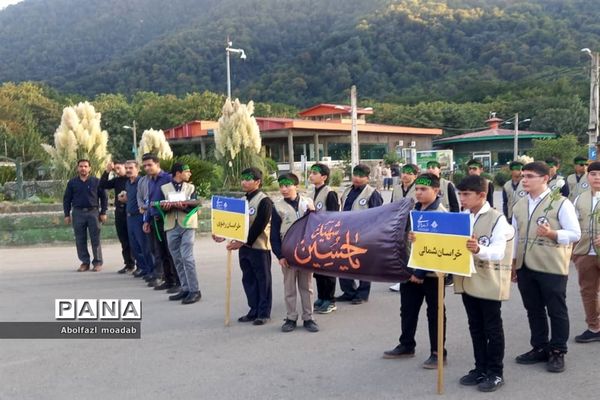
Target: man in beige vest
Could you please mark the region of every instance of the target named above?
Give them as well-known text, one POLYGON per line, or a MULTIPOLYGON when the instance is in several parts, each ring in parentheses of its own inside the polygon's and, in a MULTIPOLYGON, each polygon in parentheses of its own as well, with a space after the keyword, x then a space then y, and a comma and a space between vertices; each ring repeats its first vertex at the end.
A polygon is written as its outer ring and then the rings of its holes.
MULTIPOLYGON (((270 319, 272 300, 271 249, 269 241, 270 223, 273 206, 271 199, 261 190, 263 175, 259 168, 251 167, 242 171, 241 178, 241 186, 248 204, 249 221, 250 225, 246 243, 235 241, 230 242, 227 246, 228 250, 239 250, 239 262, 242 273, 242 283, 249 308, 248 313, 238 318, 238 322, 243 323, 251 322, 256 326, 266 324, 270 319)), ((219 238, 213 235, 213 239, 218 242, 223 242, 225 238, 219 238)))
POLYGON ((448 211, 453 212, 460 212, 460 208, 455 188, 452 182, 445 179, 441 176, 441 164, 437 161, 430 161, 426 163, 427 172, 436 175, 440 180, 440 191, 438 195, 442 199, 441 203, 448 211))
POLYGON ((503 212, 508 221, 512 220, 512 210, 517 201, 521 198, 526 196, 527 194, 523 187, 521 180, 521 171, 523 167, 523 163, 517 161, 513 161, 509 164, 509 168, 511 175, 511 179, 506 182, 503 187, 503 212))
POLYGON ((528 196, 518 201, 513 208, 512 224, 515 229, 513 260, 513 280, 518 281, 518 286, 528 318, 531 334, 530 343, 533 349, 515 358, 518 364, 533 364, 545 361, 548 372, 561 372, 565 370, 564 356, 567 351, 567 342, 569 334, 569 321, 566 300, 566 289, 572 244, 580 239, 581 233, 573 204, 560 193, 560 183, 552 192, 548 187, 549 167, 544 162, 533 162, 525 165, 522 172, 524 189, 528 192, 528 196), (549 329, 548 316, 551 328, 549 329))
MULTIPOLYGON (((472 159, 467 162, 468 175, 475 175, 479 176, 483 174, 484 170, 484 166, 483 166, 482 162, 476 159, 472 159)), ((494 185, 492 181, 486 179, 488 186, 487 201, 492 208, 494 205, 494 189, 495 191, 494 185)))
MULTIPOLYGON (((342 211, 359 211, 380 206, 383 204, 383 200, 379 192, 369 185, 370 167, 365 164, 359 164, 353 168, 352 185, 346 188, 342 195, 341 201, 342 211)), ((368 301, 371 284, 369 281, 359 281, 358 287, 353 279, 340 278, 340 287, 343 292, 340 296, 336 297, 336 301, 345 302, 350 302, 355 305, 368 301)))
POLYGON ((400 201, 405 198, 411 198, 416 201, 414 182, 418 173, 418 167, 413 164, 405 164, 401 170, 400 182, 396 185, 394 185, 391 200, 391 202, 400 201))
POLYGON ((575 341, 579 343, 586 343, 600 341, 600 265, 598 252, 600 248, 600 209, 598 205, 600 198, 600 162, 594 161, 589 166, 587 175, 591 188, 579 195, 575 202, 575 207, 582 235, 580 240, 576 245, 573 251, 573 260, 577 268, 580 291, 586 318, 587 329, 581 334, 575 337, 575 341))
MULTIPOLYGON (((548 186, 550 190, 554 190, 557 186, 557 182, 564 181, 564 177, 558 172, 560 169, 561 164, 559 159, 555 157, 550 157, 545 160, 546 165, 549 167, 549 175, 548 186)), ((560 187, 560 193, 564 196, 568 198, 570 193, 569 187, 568 185, 564 185, 560 187)))
POLYGON ((476 271, 470 277, 454 276, 454 292, 462 295, 462 300, 467 314, 476 367, 460 379, 460 384, 467 386, 477 386, 480 391, 492 392, 504 384, 503 371, 503 361, 505 345, 501 308, 501 302, 509 298, 511 282, 512 240, 514 236, 514 230, 503 214, 490 207, 486 200, 488 186, 486 180, 479 176, 468 176, 459 183, 458 187, 461 206, 474 217, 473 236, 467 242, 467 247, 473 256, 476 271))
POLYGON ((584 192, 590 190, 590 186, 586 170, 587 170, 588 161, 586 157, 578 156, 574 158, 574 168, 575 172, 567 177, 567 183, 569 190, 569 201, 570 199, 573 203, 577 197, 584 192))
POLYGON ((196 199, 195 188, 193 184, 188 183, 191 176, 191 171, 189 166, 178 163, 174 163, 171 170, 172 182, 161 186, 161 191, 167 203, 161 204, 161 208, 165 211, 164 225, 169 251, 173 259, 178 276, 181 283, 181 289, 179 293, 170 296, 168 300, 177 301, 181 300, 182 304, 191 304, 200 300, 201 294, 199 289, 193 250, 195 239, 195 230, 198 226, 197 219, 197 208, 193 206, 186 206, 181 203, 185 201, 196 199))
POLYGON ((291 268, 282 253, 282 245, 283 239, 288 230, 294 222, 303 216, 310 210, 314 210, 313 200, 297 194, 297 187, 299 183, 298 177, 291 172, 280 176, 278 181, 283 198, 274 202, 274 211, 272 215, 270 238, 272 250, 278 260, 282 270, 284 281, 284 293, 286 308, 286 318, 281 328, 283 332, 291 332, 296 328, 298 316, 297 309, 297 298, 299 293, 301 303, 303 327, 310 332, 318 332, 319 328, 313 318, 313 303, 312 272, 291 268))

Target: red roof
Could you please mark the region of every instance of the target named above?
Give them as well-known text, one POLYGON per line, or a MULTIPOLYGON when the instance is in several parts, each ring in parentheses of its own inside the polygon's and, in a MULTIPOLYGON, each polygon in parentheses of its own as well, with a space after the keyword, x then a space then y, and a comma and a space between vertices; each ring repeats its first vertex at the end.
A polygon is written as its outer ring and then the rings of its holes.
POLYGON ((202 121, 196 120, 175 127, 164 130, 165 137, 168 139, 181 139, 186 138, 208 136, 209 130, 215 130, 218 126, 218 122, 214 121, 202 121))
MULTIPOLYGON (((465 140, 488 139, 499 138, 514 137, 514 130, 504 129, 487 129, 480 131, 467 133, 444 138, 436 139, 434 143, 442 143, 457 140, 465 140)), ((536 136, 545 137, 554 137, 555 133, 535 131, 519 130, 519 137, 532 137, 536 136)))
MULTIPOLYGON (((299 116, 304 117, 309 117, 329 115, 351 115, 351 106, 345 105, 341 105, 322 103, 309 108, 299 112, 299 116)), ((373 115, 373 109, 369 107, 367 108, 357 108, 357 115, 373 115)))

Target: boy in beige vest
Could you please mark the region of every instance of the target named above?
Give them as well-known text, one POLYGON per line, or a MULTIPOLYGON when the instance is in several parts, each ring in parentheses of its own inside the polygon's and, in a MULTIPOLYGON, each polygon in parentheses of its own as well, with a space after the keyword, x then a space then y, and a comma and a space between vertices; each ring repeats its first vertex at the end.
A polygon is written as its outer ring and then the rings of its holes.
MULTIPOLYGON (((483 174, 484 170, 484 167, 480 160, 472 159, 467 162, 468 175, 475 175, 479 176, 483 174)), ((490 205, 493 208, 494 192, 495 189, 492 181, 486 179, 488 187, 488 191, 486 200, 490 205)))
POLYGON ((528 196, 521 199, 514 205, 512 223, 515 230, 513 261, 513 280, 518 281, 518 286, 528 318, 531 334, 530 343, 533 349, 515 358, 518 364, 533 364, 545 361, 548 372, 561 372, 565 370, 564 356, 567 351, 567 342, 569 334, 569 321, 566 300, 566 291, 572 244, 580 239, 581 233, 573 204, 560 194, 561 186, 559 181, 552 192, 548 186, 550 170, 544 162, 533 162, 525 165, 522 172, 524 189, 528 192, 528 196), (548 316, 550 320, 551 331, 549 328, 548 316))
POLYGON ((413 164, 405 164, 401 170, 400 181, 398 185, 394 185, 392 195, 391 202, 400 201, 405 198, 411 198, 416 201, 415 193, 415 189, 414 182, 417 176, 418 172, 418 167, 413 164))
POLYGON ((180 202, 189 200, 196 199, 195 188, 193 184, 188 183, 191 176, 191 171, 189 166, 178 163, 172 165, 172 182, 161 186, 161 190, 164 197, 169 203, 161 204, 161 208, 165 211, 164 228, 168 244, 169 251, 173 259, 178 276, 181 283, 181 288, 180 292, 169 297, 169 300, 176 301, 181 300, 182 304, 193 304, 201 299, 201 293, 199 289, 193 250, 195 239, 195 230, 198 226, 195 206, 185 206, 180 202))
POLYGON ((313 303, 312 272, 291 268, 282 254, 282 242, 286 233, 293 223, 304 215, 310 210, 315 210, 312 200, 297 194, 298 177, 291 172, 280 176, 278 181, 283 198, 274 202, 274 211, 272 215, 270 238, 272 250, 278 260, 282 270, 284 281, 284 294, 287 314, 281 329, 285 332, 291 332, 296 328, 298 316, 296 309, 298 293, 301 299, 303 327, 310 332, 318 332, 319 328, 313 318, 313 303))
MULTIPOLYGON (((409 280, 400 284, 400 296, 401 334, 398 346, 391 350, 384 352, 383 358, 392 359, 414 357, 416 344, 415 337, 418 321, 419 313, 424 300, 427 304, 427 315, 430 345, 430 356, 422 365, 424 369, 437 369, 438 357, 438 349, 437 345, 438 327, 437 319, 438 309, 438 279, 435 273, 417 269, 413 271, 409 280)), ((441 200, 438 196, 439 190, 439 179, 435 174, 426 173, 419 176, 415 181, 417 202, 414 210, 421 211, 447 211, 441 204, 441 200)), ((410 231, 407 238, 411 242, 415 242, 415 235, 410 231)), ((446 334, 446 316, 444 307, 444 345, 446 334)), ((444 348, 443 353, 444 363, 446 363, 447 352, 444 348)))
POLYGON ((577 197, 584 192, 590 190, 590 186, 586 170, 587 170, 588 161, 586 157, 578 156, 574 158, 574 168, 575 172, 567 177, 567 184, 569 191, 569 201, 570 199, 573 203, 577 197))
MULTIPOLYGON (((238 323, 251 323, 256 326, 267 324, 270 319, 272 299, 271 249, 269 240, 270 224, 273 206, 271 199, 261 190, 263 175, 260 169, 252 167, 241 171, 241 186, 248 204, 249 222, 250 226, 246 243, 234 240, 227 245, 227 250, 239 250, 239 263, 242 274, 242 283, 247 299, 249 310, 246 314, 238 318, 238 323)), ((213 239, 218 242, 226 240, 213 235, 213 239)))
POLYGON ((526 196, 527 194, 523 187, 521 180, 521 171, 523 167, 523 163, 517 161, 513 161, 509 164, 509 168, 511 175, 511 179, 504 184, 502 193, 503 199, 503 212, 508 221, 512 221, 512 210, 517 201, 521 198, 526 196))
POLYGON ((598 252, 600 248, 600 209, 598 205, 600 198, 600 162, 594 161, 589 166, 587 176, 591 189, 580 194, 575 201, 575 207, 582 235, 580 240, 576 245, 573 251, 573 260, 577 268, 580 291, 586 318, 587 330, 574 338, 577 343, 586 343, 600 341, 600 265, 598 252))
POLYGON ((454 292, 462 295, 462 299, 467 315, 476 367, 460 379, 460 384, 468 386, 477 386, 480 391, 491 392, 504 384, 503 371, 503 361, 505 345, 501 309, 501 302, 508 299, 510 294, 513 229, 503 214, 490 207, 486 200, 488 186, 486 180, 479 176, 468 176, 459 183, 458 187, 461 206, 474 217, 473 236, 467 242, 467 248, 473 255, 476 272, 469 277, 454 276, 454 292))
POLYGON ((427 172, 436 175, 440 180, 440 191, 439 196, 442 200, 442 204, 448 211, 453 212, 460 212, 460 208, 455 188, 453 183, 441 177, 441 164, 437 161, 430 161, 426 163, 427 172))

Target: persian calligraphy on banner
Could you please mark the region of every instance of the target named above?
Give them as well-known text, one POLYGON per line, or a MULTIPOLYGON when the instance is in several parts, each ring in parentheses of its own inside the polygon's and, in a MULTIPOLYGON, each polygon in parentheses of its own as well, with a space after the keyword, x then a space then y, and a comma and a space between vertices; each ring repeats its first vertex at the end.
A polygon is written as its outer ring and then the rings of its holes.
POLYGON ((413 207, 412 200, 406 199, 402 201, 362 211, 310 213, 294 223, 285 235, 282 245, 283 255, 292 267, 330 276, 370 281, 399 282, 407 280, 411 275, 406 267, 408 255, 406 243, 406 230, 410 211, 413 207))
POLYGON ((474 267, 472 256, 466 246, 467 241, 471 236, 472 232, 471 215, 466 213, 430 212, 411 211, 411 221, 412 229, 417 239, 412 243, 408 265, 412 268, 455 274, 470 277, 474 267))
POLYGON ((240 199, 217 196, 213 196, 211 200, 211 231, 214 235, 225 238, 246 242, 249 228, 249 222, 248 205, 246 199, 240 199))

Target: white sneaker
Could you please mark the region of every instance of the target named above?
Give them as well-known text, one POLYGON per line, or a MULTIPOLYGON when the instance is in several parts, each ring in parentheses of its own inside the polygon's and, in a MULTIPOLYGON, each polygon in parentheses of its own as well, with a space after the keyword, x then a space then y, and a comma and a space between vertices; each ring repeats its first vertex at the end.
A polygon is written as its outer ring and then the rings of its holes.
POLYGON ((400 283, 398 283, 389 287, 389 290, 395 292, 399 292, 400 290, 400 283))

